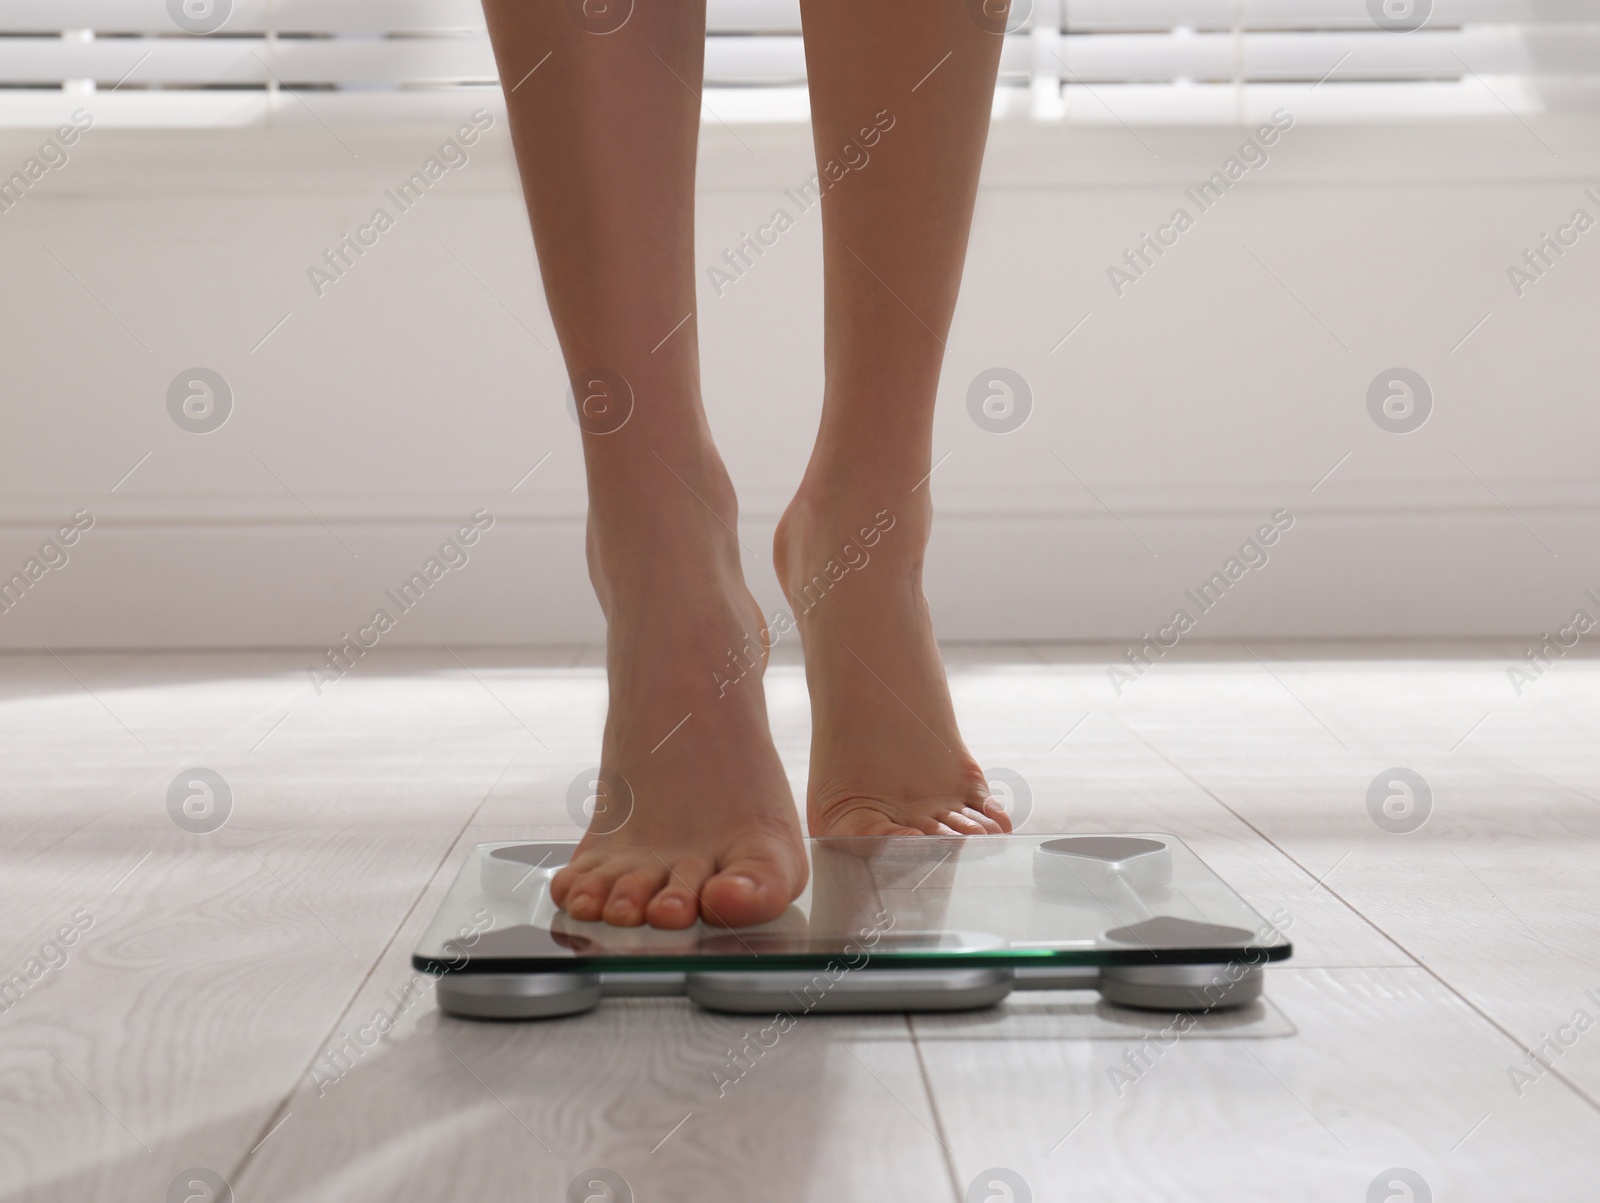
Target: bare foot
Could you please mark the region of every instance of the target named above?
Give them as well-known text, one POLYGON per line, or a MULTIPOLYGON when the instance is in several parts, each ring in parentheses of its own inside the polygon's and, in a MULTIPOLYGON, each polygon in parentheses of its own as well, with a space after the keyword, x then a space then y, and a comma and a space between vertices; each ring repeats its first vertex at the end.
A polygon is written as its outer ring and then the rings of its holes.
POLYGON ((551 898, 577 920, 601 920, 619 926, 690 927, 698 918, 719 926, 744 926, 777 918, 805 886, 808 870, 793 796, 769 732, 762 683, 765 640, 760 610, 743 583, 736 540, 734 496, 718 463, 699 476, 679 468, 716 510, 716 516, 667 475, 660 505, 622 525, 590 512, 589 565, 607 620, 608 711, 601 755, 601 778, 608 796, 568 865, 552 881, 551 898), (728 685, 730 649, 751 648, 756 662, 738 682, 728 685))
POLYGON ((932 521, 927 491, 912 494, 890 508, 862 497, 868 490, 827 490, 825 497, 810 496, 805 485, 778 524, 774 559, 801 632, 812 708, 813 730, 807 802, 808 829, 813 836, 972 835, 1009 831, 1011 825, 1000 803, 991 798, 985 776, 961 740, 921 581, 923 554, 932 521))

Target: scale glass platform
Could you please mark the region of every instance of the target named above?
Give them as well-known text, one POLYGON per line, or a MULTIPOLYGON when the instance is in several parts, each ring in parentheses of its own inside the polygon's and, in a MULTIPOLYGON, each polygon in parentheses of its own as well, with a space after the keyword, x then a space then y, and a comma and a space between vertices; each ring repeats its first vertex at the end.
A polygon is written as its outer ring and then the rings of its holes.
POLYGON ((807 840, 811 884, 783 915, 764 925, 734 929, 697 924, 680 932, 573 920, 550 901, 549 880, 573 856, 577 841, 487 843, 474 846, 413 956, 416 969, 439 976, 437 997, 444 1012, 471 1018, 526 1019, 573 1014, 594 1007, 604 996, 685 995, 706 1009, 743 1014, 964 1010, 995 1005, 1014 989, 1096 989, 1113 1004, 1164 1010, 1208 1010, 1240 1006, 1261 996, 1264 964, 1290 957, 1292 946, 1175 836, 1143 833, 1107 835, 854 838, 807 840))

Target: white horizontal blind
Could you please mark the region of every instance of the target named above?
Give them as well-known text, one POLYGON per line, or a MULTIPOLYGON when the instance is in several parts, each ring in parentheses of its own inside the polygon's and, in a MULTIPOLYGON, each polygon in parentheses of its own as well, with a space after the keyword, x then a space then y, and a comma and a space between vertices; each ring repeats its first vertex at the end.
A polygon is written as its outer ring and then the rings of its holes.
POLYGON ((1377 116, 1522 111, 1595 102, 1600 72, 1600 4, 1593 0, 1065 0, 1060 32, 1033 33, 1053 45, 1048 58, 1066 86, 1062 108, 1072 112, 1073 92, 1094 90, 1090 104, 1127 106, 1123 117, 1135 120, 1166 107, 1177 118, 1186 106, 1190 117, 1259 115, 1281 102, 1305 116, 1377 116))
MULTIPOLYGON (((1596 102, 1600 65, 1600 0, 1015 0, 1003 51, 997 111, 1043 120, 1222 121, 1248 119, 1292 98, 1297 114, 1335 118, 1439 112, 1501 113, 1596 102)), ((459 110, 472 93, 497 86, 479 0, 0 0, 0 125, 53 124, 93 93, 97 122, 116 125, 212 125, 302 119, 312 106, 318 120, 403 120, 459 110)), ((719 120, 805 119, 805 69, 798 0, 708 0, 707 112, 719 120)))

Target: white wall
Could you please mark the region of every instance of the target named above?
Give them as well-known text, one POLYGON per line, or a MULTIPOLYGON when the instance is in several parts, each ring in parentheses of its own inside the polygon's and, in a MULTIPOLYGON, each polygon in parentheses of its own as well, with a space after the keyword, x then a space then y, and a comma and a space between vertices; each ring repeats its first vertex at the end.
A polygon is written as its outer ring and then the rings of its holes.
MULTIPOLYGON (((928 586, 946 638, 1125 638, 1162 622, 1275 509, 1297 516, 1266 568, 1250 573, 1200 625, 1202 635, 1532 635, 1560 624, 1600 582, 1595 332, 1600 311, 1600 228, 1588 234, 1520 299, 1505 274, 1526 248, 1581 206, 1599 216, 1600 121, 1507 119, 1475 125, 1295 127, 1275 152, 1118 299, 1104 271, 1242 140, 1236 129, 1071 128, 997 122, 941 398, 933 482, 941 516, 928 586), (1420 371, 1436 395, 1429 422, 1406 436, 1381 431, 1366 412, 1368 383, 1395 365, 1420 371), (969 419, 964 397, 975 374, 998 365, 1023 374, 1036 408, 1021 431, 991 435, 969 419)), ((95 130, 0 221, 4 409, 0 414, 0 575, 20 569, 48 529, 82 507, 97 517, 65 568, 49 572, 0 622, 0 647, 324 645, 364 620, 470 511, 487 507, 498 519, 465 568, 451 573, 389 636, 394 643, 552 642, 594 638, 601 628, 582 565, 582 464, 500 115, 488 140, 319 299, 305 269, 423 161, 450 127, 340 129, 348 149, 321 127, 217 132, 95 130), (164 395, 177 372, 197 365, 221 372, 237 399, 222 429, 195 436, 170 421, 164 395)), ((819 221, 813 211, 723 297, 703 287, 700 310, 708 409, 742 495, 751 577, 769 610, 780 604, 766 553, 771 528, 810 446, 821 395, 819 221)), ((709 264, 812 172, 807 127, 707 127, 703 141, 700 259, 709 264)), ((3 131, 0 175, 23 162, 41 135, 3 131)))

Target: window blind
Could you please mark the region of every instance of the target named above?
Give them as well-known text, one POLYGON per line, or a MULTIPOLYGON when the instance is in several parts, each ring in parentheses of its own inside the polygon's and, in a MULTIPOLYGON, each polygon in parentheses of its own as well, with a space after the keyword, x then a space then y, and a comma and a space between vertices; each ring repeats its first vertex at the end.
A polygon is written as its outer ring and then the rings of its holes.
MULTIPOLYGON (((1595 104, 1600 95, 1600 7, 1592 0, 1015 0, 1004 36, 997 116, 1042 121, 1198 122, 1248 120, 1282 102, 1312 120, 1542 111, 1595 104)), ((465 94, 495 87, 495 67, 477 0, 0 0, 0 125, 53 125, 93 93, 98 124, 178 126, 242 125, 285 120, 401 121, 460 111, 465 94)), ((798 0, 708 0, 705 110, 718 121, 805 120, 805 69, 798 0)))

